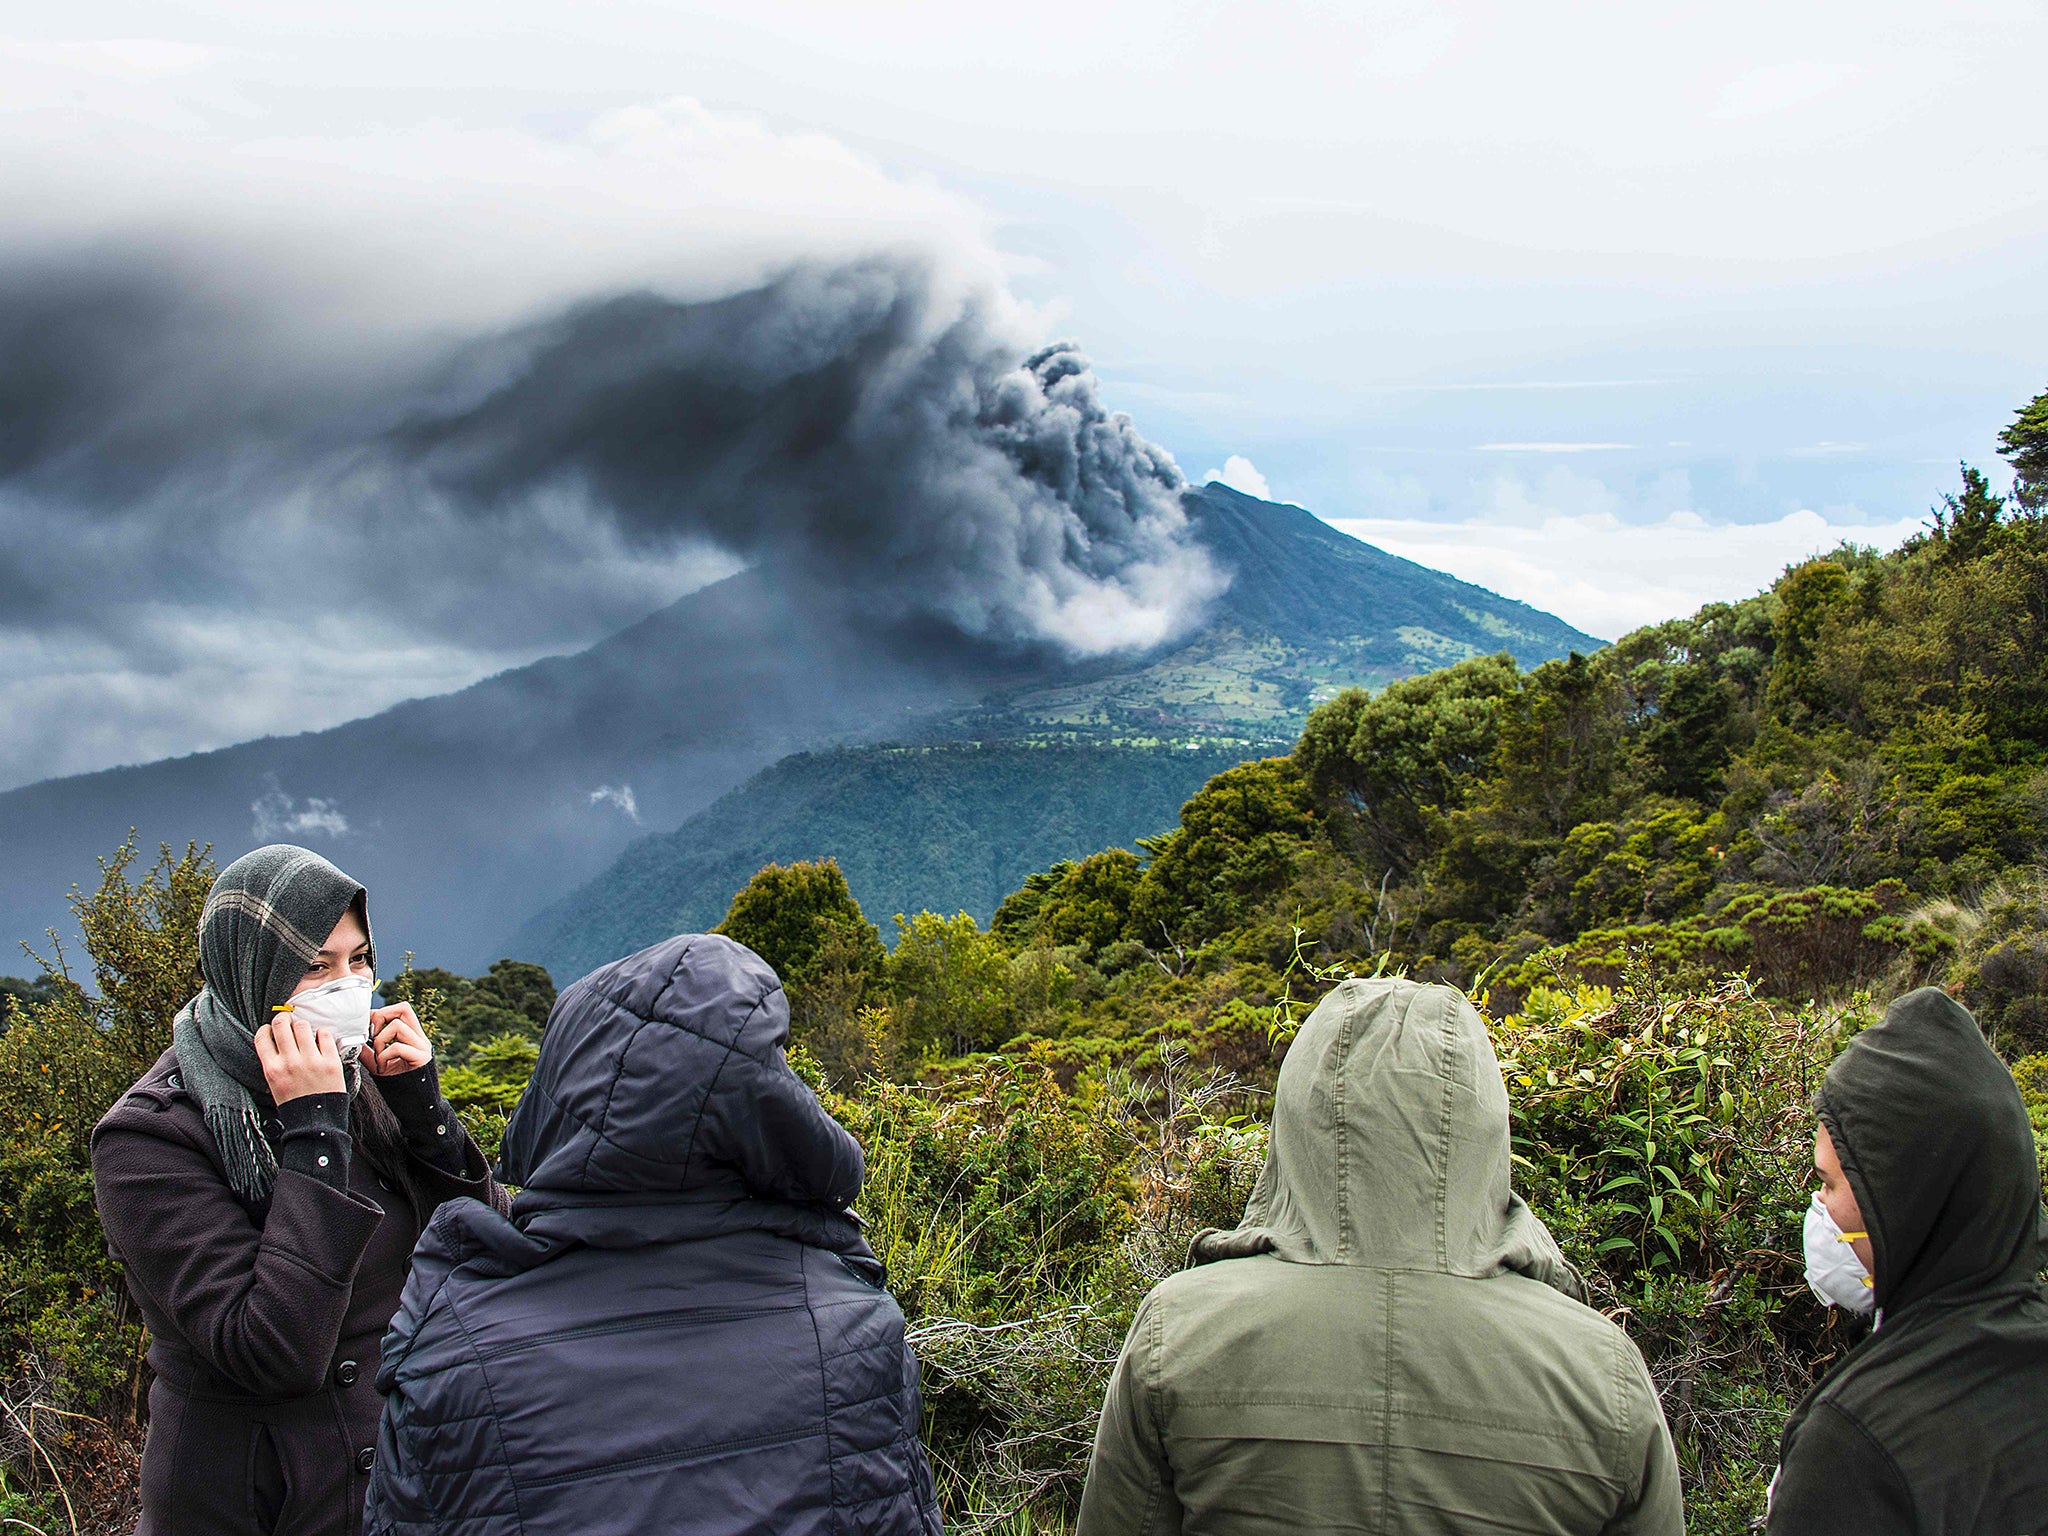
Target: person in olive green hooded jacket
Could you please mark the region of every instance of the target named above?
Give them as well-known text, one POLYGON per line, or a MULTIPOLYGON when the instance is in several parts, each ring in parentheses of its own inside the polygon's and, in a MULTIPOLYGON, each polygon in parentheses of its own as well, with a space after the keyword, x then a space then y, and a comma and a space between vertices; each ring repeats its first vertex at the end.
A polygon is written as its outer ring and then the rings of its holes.
POLYGON ((1657 1397, 1640 1354, 1617 1326, 1583 1303, 1583 1286, 1541 1224, 1511 1188, 1507 1092, 1485 1026, 1459 991, 1400 980, 1346 981, 1321 1002, 1292 1044, 1279 1077, 1268 1158, 1238 1230, 1198 1235, 1188 1269, 1157 1286, 1140 1306, 1107 1392, 1075 1536, 1264 1536, 1285 1532, 1683 1533, 1678 1468, 1657 1397))
POLYGON ((1852 1311, 1873 1311, 1878 1323, 1793 1412, 1783 1432, 1767 1520, 1771 1536, 1895 1533, 1950 1536, 2013 1536, 2048 1532, 2048 1300, 2037 1274, 2047 1258, 2037 1150, 2020 1090, 1967 1011, 1939 990, 1927 987, 1894 1001, 1882 1022, 1853 1039, 1831 1066, 1818 1093, 1816 1162, 1828 1183, 1808 1221, 1809 1279, 1825 1298, 1852 1311))

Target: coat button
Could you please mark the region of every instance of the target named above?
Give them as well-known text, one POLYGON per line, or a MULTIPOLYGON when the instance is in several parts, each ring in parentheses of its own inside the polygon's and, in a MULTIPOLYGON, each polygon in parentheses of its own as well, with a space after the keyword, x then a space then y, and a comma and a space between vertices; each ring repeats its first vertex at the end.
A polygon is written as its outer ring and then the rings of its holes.
POLYGON ((338 1384, 343 1387, 352 1387, 359 1378, 359 1368, 357 1362, 350 1360, 344 1360, 337 1365, 335 1374, 338 1384))
POLYGON ((375 1448, 366 1447, 359 1451, 356 1457, 356 1468, 360 1473, 367 1474, 372 1470, 375 1458, 375 1448))

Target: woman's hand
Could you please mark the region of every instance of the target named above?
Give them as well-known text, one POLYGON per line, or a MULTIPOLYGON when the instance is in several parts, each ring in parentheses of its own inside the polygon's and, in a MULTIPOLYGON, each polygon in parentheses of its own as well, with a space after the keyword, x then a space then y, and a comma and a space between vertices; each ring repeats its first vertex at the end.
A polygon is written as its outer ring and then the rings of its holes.
POLYGON ((273 1102, 281 1104, 307 1095, 345 1092, 344 1069, 332 1031, 324 1026, 317 1029, 287 1012, 274 1013, 270 1022, 254 1030, 253 1041, 273 1102))
POLYGON ((361 1056, 373 1075, 383 1077, 396 1075, 423 1067, 432 1059, 432 1049, 409 1003, 401 1003, 373 1011, 370 1015, 370 1039, 361 1056))

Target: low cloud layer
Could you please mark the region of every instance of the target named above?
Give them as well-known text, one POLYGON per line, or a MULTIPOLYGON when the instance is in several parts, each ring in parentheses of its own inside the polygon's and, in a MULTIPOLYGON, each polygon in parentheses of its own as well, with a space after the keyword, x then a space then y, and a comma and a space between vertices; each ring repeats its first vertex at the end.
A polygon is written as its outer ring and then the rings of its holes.
POLYGON ((926 189, 901 186, 826 139, 780 136, 676 102, 612 115, 560 142, 188 146, 175 207, 149 192, 145 172, 161 140, 56 177, 47 155, 13 159, 0 184, 22 215, 0 239, 0 708, 14 724, 0 745, 0 785, 287 730, 315 728, 589 640, 744 564, 771 563, 825 602, 880 620, 937 620, 970 638, 1090 655, 1151 646, 1191 626, 1222 584, 1183 522, 1175 462, 1102 404, 1086 358, 1071 345, 1042 346, 966 210, 926 189))
POLYGON ((1331 519, 1333 525, 1381 548, 1552 612, 1591 634, 1610 640, 1642 625, 1691 614, 1707 603, 1732 600, 1766 588, 1787 566, 1851 542, 1891 550, 1925 524, 1925 517, 1872 522, 1847 509, 1799 509, 1767 522, 1731 523, 1692 509, 1684 474, 1666 475, 1643 492, 1623 496, 1596 478, 1560 469, 1534 480, 1502 476, 1477 488, 1480 509, 1454 520, 1414 517, 1331 519))

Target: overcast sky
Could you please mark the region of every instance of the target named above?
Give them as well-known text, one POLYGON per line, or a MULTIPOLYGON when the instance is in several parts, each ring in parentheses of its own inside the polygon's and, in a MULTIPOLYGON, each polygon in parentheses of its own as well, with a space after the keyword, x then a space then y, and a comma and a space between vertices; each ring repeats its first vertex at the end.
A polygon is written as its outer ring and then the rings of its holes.
MULTIPOLYGON (((1953 483, 1959 456, 1996 470, 1995 432, 2048 377, 2048 118, 2037 107, 2048 7, 2026 3, 1821 4, 1135 3, 582 3, 151 4, 15 8, 0 34, 0 263, 163 258, 203 280, 243 327, 302 327, 309 353, 332 360, 378 332, 459 340, 626 288, 716 299, 795 261, 929 248, 1020 344, 1071 336, 1094 359, 1103 397, 1198 480, 1211 472, 1608 635, 1763 585, 1782 564, 1846 538, 1895 543, 1953 483)), ((169 571, 159 546, 70 481, 0 499, 0 784, 326 724, 592 638, 733 565, 731 551, 688 540, 657 549, 532 508, 523 537, 552 540, 556 584, 527 602, 445 591, 374 606, 325 600, 319 563, 359 556, 292 542, 306 504, 271 488, 260 548, 295 614, 287 634, 250 616, 275 596, 251 568, 169 571), (61 560, 105 566, 120 619, 81 623, 61 560), (92 538, 63 548, 67 516, 92 538)), ((390 559, 431 573, 444 529, 390 559)), ((449 557, 444 584, 498 579, 449 557)))

